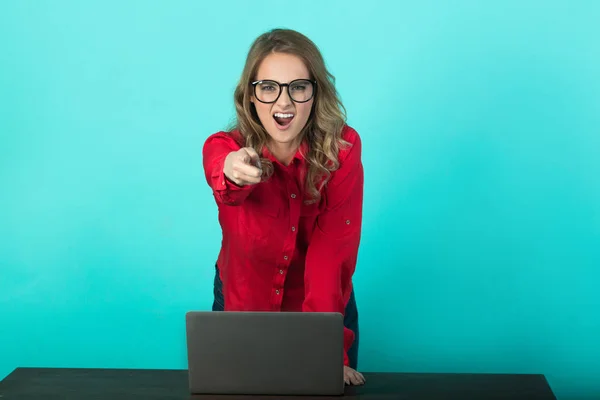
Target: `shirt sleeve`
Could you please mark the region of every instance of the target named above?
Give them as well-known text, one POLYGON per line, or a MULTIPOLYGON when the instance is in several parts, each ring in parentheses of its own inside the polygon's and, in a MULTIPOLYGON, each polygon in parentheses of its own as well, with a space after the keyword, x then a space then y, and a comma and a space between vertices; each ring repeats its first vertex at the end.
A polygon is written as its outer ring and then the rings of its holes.
POLYGON ((207 182, 211 188, 214 196, 218 204, 233 205, 240 205, 252 191, 255 185, 238 186, 226 177, 223 171, 225 159, 230 152, 239 150, 241 147, 233 138, 224 132, 219 132, 210 136, 206 141, 203 147, 203 166, 207 182))
MULTIPOLYGON (((364 175, 361 157, 361 143, 359 135, 353 132, 352 145, 338 170, 334 172, 325 189, 326 203, 324 210, 318 217, 307 252, 305 268, 305 298, 302 311, 313 312, 338 312, 343 315, 352 290, 352 278, 356 265, 361 232, 364 175)), ((344 327, 344 365, 349 365, 348 352, 356 336, 350 329, 344 327)))

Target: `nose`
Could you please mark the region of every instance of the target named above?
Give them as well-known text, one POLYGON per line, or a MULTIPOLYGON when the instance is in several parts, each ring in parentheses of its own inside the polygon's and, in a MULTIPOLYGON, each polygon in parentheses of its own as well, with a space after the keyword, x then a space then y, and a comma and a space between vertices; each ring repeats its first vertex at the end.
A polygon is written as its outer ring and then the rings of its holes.
POLYGON ((289 91, 289 86, 286 86, 282 88, 281 94, 277 100, 277 104, 283 108, 292 104, 292 101, 289 95, 288 89, 289 91))

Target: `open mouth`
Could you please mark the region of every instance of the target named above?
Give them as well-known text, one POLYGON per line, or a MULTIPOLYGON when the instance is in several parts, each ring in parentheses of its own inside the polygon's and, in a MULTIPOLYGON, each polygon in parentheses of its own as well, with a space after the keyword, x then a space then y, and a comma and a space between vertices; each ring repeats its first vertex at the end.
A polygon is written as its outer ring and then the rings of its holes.
POLYGON ((291 113, 275 113, 273 116, 274 119, 278 128, 282 129, 286 129, 291 123, 295 115, 291 113))

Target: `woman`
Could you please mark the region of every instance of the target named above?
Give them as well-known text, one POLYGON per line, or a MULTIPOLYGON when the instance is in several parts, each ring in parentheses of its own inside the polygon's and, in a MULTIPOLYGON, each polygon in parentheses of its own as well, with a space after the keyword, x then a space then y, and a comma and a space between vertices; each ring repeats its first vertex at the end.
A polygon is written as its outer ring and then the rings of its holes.
POLYGON ((206 177, 216 199, 223 236, 216 267, 213 310, 335 312, 344 313, 344 377, 346 384, 364 384, 364 376, 357 371, 358 337, 358 315, 354 298, 352 279, 356 264, 361 231, 363 190, 363 169, 361 159, 361 142, 358 133, 345 123, 345 110, 338 98, 333 77, 327 70, 318 48, 305 36, 292 30, 276 29, 259 36, 250 49, 241 78, 234 94, 237 117, 236 125, 228 131, 215 133, 208 138, 203 149, 203 160, 206 177))

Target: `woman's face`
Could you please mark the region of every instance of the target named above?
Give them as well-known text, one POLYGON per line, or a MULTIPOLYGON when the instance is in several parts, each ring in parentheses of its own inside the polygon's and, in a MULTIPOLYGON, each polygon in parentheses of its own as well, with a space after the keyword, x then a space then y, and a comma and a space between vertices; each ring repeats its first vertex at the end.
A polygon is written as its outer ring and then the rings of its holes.
POLYGON ((309 119, 314 99, 314 85, 308 81, 296 81, 310 79, 309 71, 302 60, 295 55, 283 53, 272 53, 263 60, 258 69, 255 81, 263 81, 262 83, 258 83, 252 93, 251 100, 255 106, 259 119, 273 142, 282 145, 297 145, 297 138, 309 119), (291 84, 291 86, 278 86, 278 84, 291 84), (264 103, 276 99, 275 103, 264 103), (309 98, 307 102, 300 102, 309 98), (294 99, 290 98, 290 92, 294 99), (277 97, 281 89, 281 94, 277 97))

